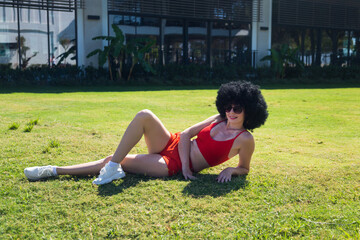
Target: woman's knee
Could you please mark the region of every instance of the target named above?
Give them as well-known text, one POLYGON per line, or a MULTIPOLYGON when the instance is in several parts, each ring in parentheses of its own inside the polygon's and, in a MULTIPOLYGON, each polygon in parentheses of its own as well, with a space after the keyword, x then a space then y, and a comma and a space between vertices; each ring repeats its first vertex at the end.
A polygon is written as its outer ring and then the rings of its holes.
POLYGON ((135 118, 144 119, 154 118, 154 114, 151 110, 145 109, 140 111, 136 114, 135 118))
POLYGON ((103 159, 103 163, 105 164, 109 162, 110 160, 111 162, 111 160, 113 156, 114 155, 111 155, 103 159))

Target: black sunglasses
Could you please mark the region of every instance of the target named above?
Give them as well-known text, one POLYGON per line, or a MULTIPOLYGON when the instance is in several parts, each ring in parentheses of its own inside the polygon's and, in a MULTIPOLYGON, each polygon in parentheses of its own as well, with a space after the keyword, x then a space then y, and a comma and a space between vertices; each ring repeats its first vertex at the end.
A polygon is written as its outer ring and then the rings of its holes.
POLYGON ((227 112, 231 112, 232 109, 234 113, 238 114, 242 113, 243 109, 240 105, 229 105, 225 107, 225 111, 227 112))

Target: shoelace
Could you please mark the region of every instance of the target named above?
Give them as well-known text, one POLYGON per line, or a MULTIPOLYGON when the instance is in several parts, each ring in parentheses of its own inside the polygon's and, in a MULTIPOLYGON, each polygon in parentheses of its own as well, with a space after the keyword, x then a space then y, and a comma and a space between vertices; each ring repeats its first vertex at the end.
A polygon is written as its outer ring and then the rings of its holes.
POLYGON ((99 177, 107 173, 108 172, 106 168, 107 167, 103 167, 100 171, 99 177))
POLYGON ((40 169, 38 173, 38 176, 48 176, 48 177, 52 176, 52 169, 51 169, 47 167, 44 167, 40 169))
POLYGON ((106 172, 105 167, 100 170, 100 174, 98 175, 101 175, 105 173, 106 172))

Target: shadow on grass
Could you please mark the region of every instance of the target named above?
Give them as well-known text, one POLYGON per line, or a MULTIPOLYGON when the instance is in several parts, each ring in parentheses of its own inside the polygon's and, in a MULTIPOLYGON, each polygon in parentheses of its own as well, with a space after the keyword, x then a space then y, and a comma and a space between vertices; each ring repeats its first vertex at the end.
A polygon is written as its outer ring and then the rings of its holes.
POLYGON ((103 185, 99 185, 98 188, 98 192, 100 196, 110 196, 118 194, 131 187, 135 187, 139 182, 144 182, 149 181, 155 179, 155 178, 148 177, 140 175, 136 175, 127 173, 126 177, 122 179, 120 183, 118 182, 120 181, 114 181, 110 183, 103 185))
MULTIPOLYGON (((185 195, 195 198, 201 198, 207 196, 217 197, 222 196, 230 192, 245 188, 248 184, 245 176, 234 177, 231 182, 223 183, 218 183, 216 180, 217 175, 211 174, 199 174, 196 180, 190 181, 185 180, 181 175, 178 175, 171 177, 162 178, 163 181, 184 181, 188 183, 182 192, 185 195)), ((154 178, 140 175, 128 174, 121 182, 117 181, 112 182, 108 184, 98 186, 98 191, 100 196, 110 196, 118 194, 129 188, 134 187, 140 182, 144 182, 154 180, 160 178, 154 178)))
MULTIPOLYGON (((127 173, 126 177, 120 180, 117 180, 107 184, 98 186, 98 194, 101 196, 110 196, 122 193, 125 190, 132 187, 136 187, 140 182, 145 182, 160 179, 165 182, 186 182, 188 183, 181 192, 185 195, 194 198, 200 198, 208 196, 219 197, 240 189, 245 189, 249 183, 246 179, 246 175, 235 177, 233 177, 231 181, 226 183, 218 183, 216 179, 218 175, 214 174, 196 174, 197 179, 192 181, 188 180, 185 180, 181 174, 176 175, 171 177, 159 178, 150 177, 146 176, 127 173)), ((63 176, 59 177, 49 178, 38 180, 44 182, 50 181, 70 181, 77 182, 81 180, 90 181, 94 180, 94 176, 63 176)), ((24 178, 24 181, 30 181, 28 180, 24 178)))
POLYGON ((248 181, 246 179, 246 175, 239 176, 237 177, 233 177, 230 182, 222 183, 217 182, 216 179, 218 175, 210 174, 202 174, 198 176, 197 180, 191 181, 189 183, 183 190, 183 194, 196 198, 201 198, 206 196, 219 197, 224 195, 230 192, 239 190, 240 189, 244 189, 248 185, 248 181))

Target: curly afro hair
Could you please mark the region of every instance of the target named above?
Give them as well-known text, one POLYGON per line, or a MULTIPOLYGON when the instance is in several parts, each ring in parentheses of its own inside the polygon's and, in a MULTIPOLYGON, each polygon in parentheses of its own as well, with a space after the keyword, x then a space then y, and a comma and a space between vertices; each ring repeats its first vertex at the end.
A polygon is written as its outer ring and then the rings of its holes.
POLYGON ((216 100, 216 107, 222 118, 226 118, 225 107, 231 104, 238 105, 242 106, 245 113, 244 126, 247 130, 253 131, 253 129, 257 128, 264 124, 268 116, 267 105, 264 99, 258 86, 254 85, 249 82, 235 81, 237 82, 231 82, 221 85, 216 100))

